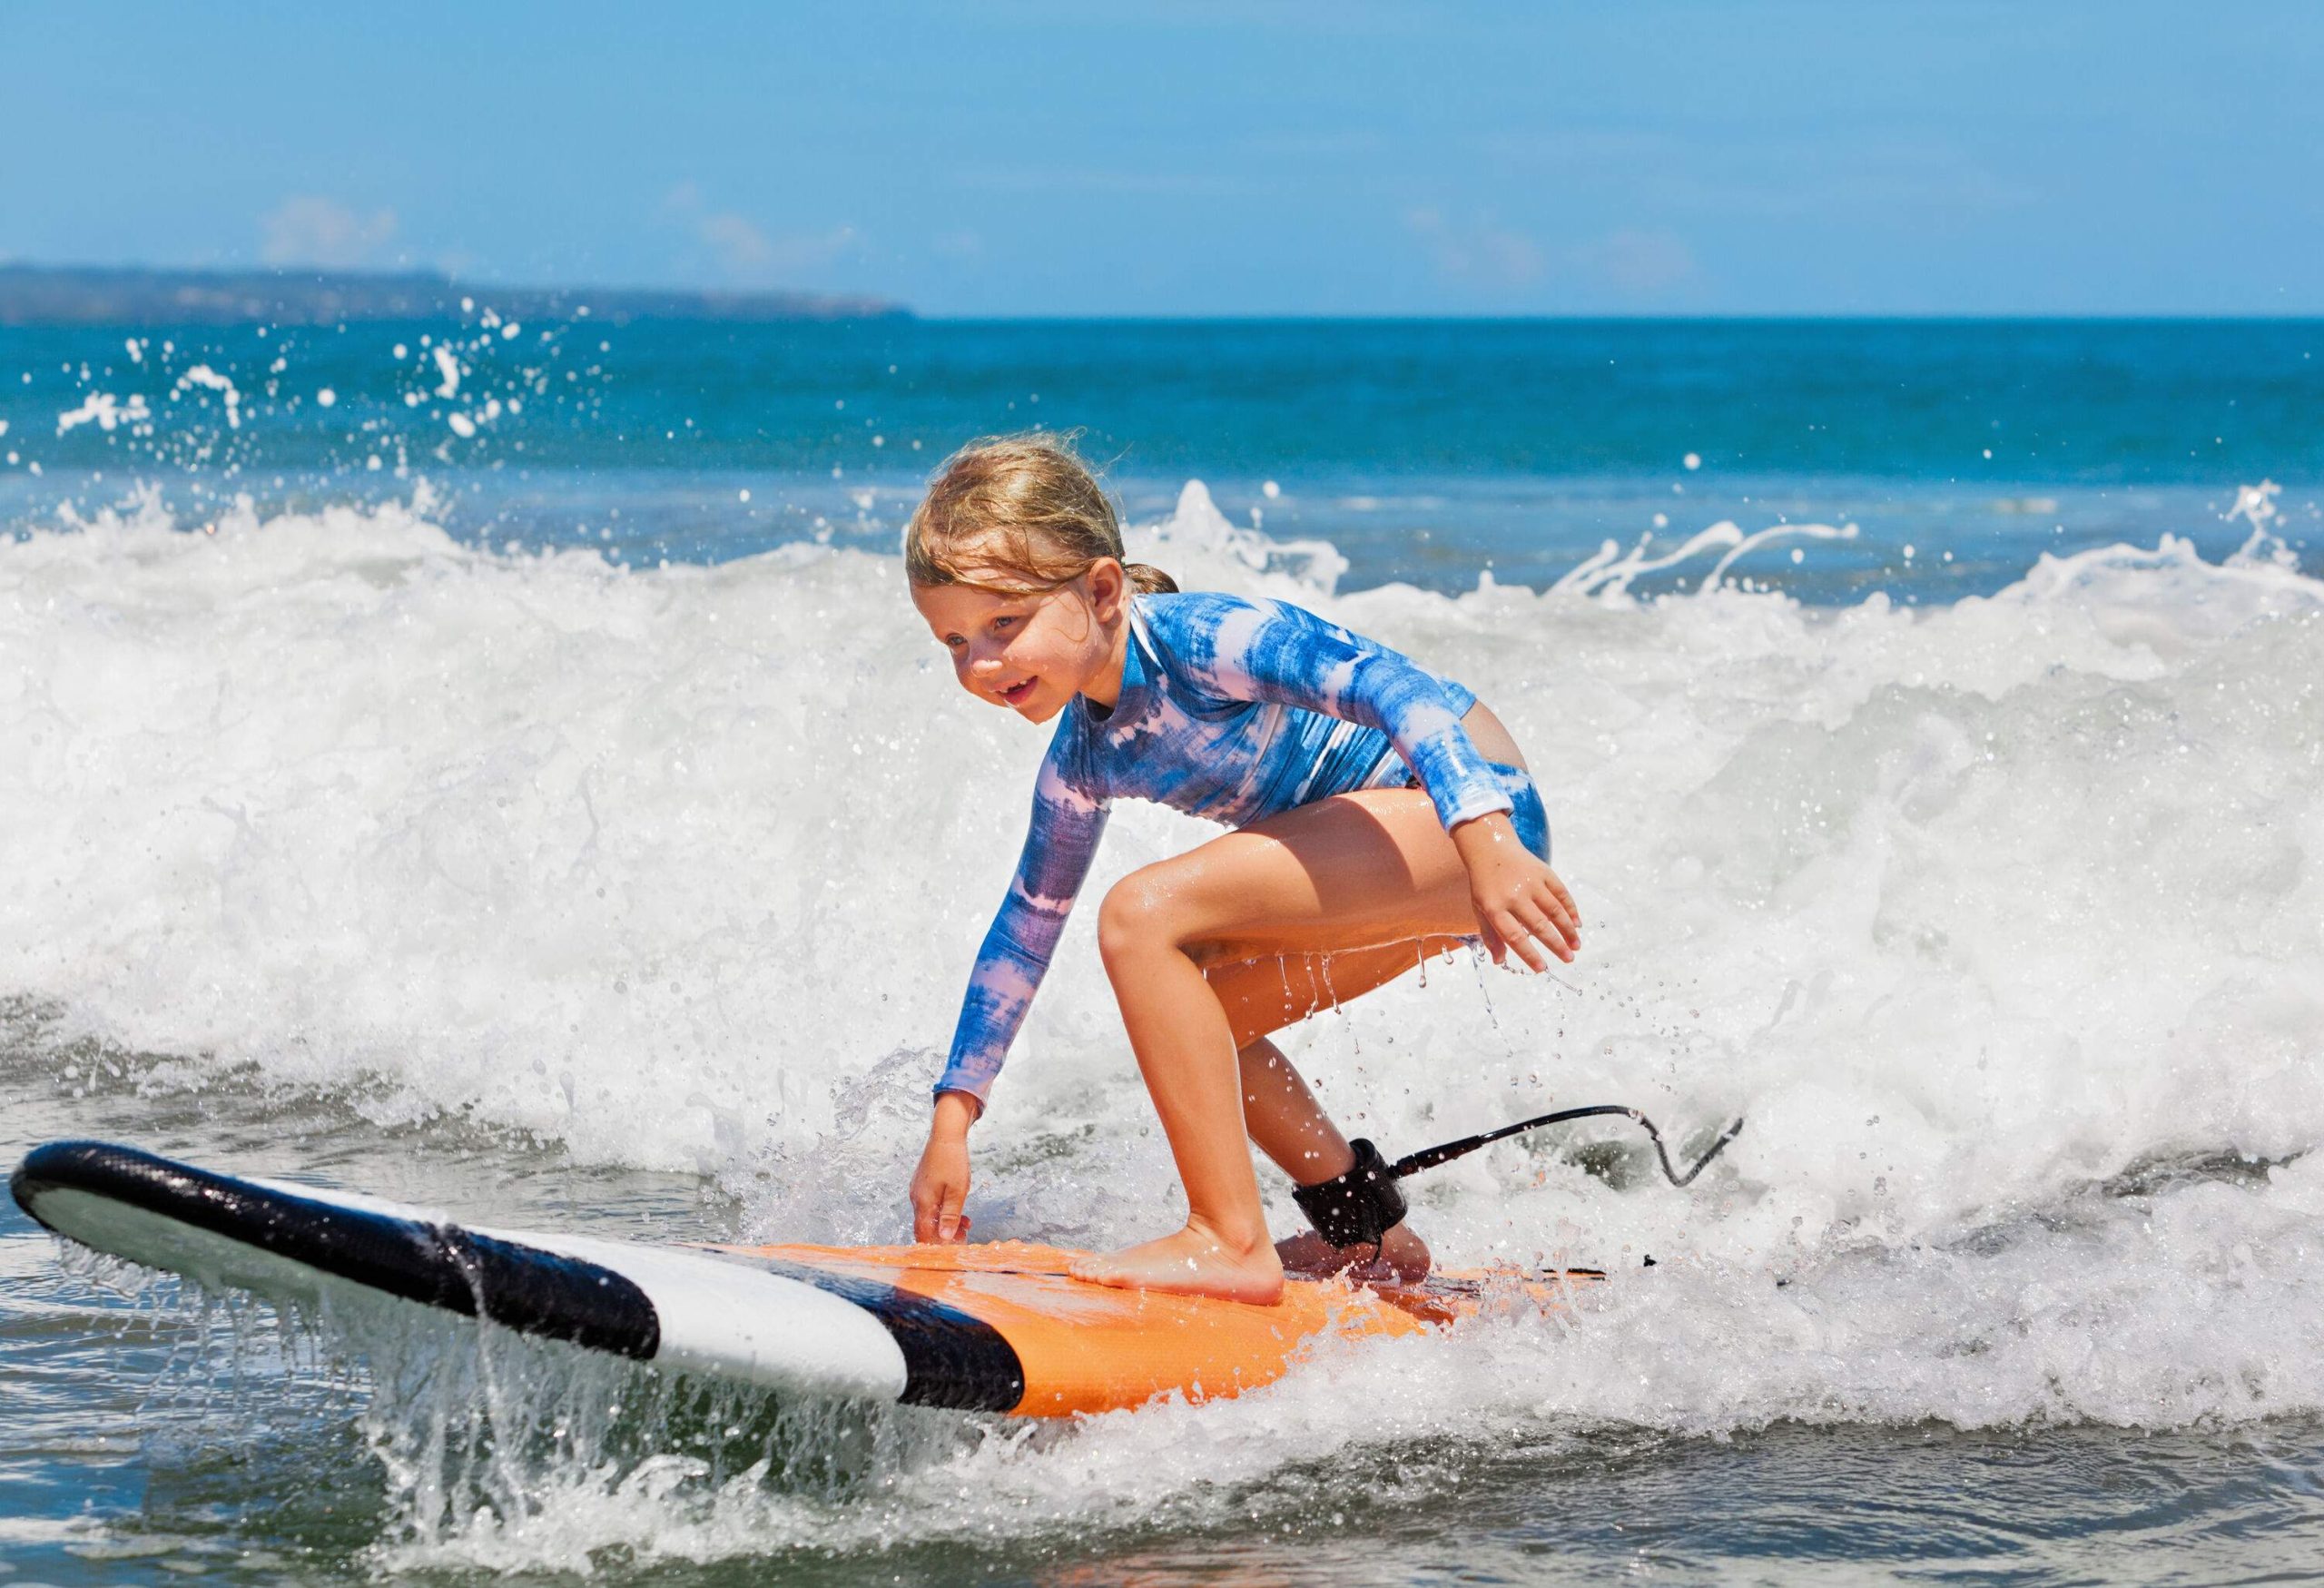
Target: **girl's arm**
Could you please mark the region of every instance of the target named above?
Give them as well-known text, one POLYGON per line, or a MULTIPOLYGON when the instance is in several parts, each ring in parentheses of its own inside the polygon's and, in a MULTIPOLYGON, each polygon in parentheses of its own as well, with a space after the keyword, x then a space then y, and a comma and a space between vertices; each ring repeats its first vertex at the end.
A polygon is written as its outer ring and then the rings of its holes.
POLYGON ((1288 704, 1375 728, 1386 735, 1428 793, 1446 830, 1493 812, 1509 812, 1513 804, 1461 724, 1462 706, 1441 680, 1401 654, 1288 604, 1207 595, 1174 597, 1149 609, 1155 621, 1172 629, 1165 646, 1203 687, 1226 699, 1288 704))
POLYGON ((1043 765, 1035 790, 1031 819, 1019 866, 999 912, 983 940, 966 992, 946 1068, 934 1088, 939 1092, 961 1092, 975 1100, 979 1112, 1045 972, 1076 897, 1088 873, 1107 820, 1107 807, 1066 779, 1053 755, 1043 765))
POLYGON ((970 1181, 966 1131, 975 1120, 1041 980, 1102 835, 1108 810, 1064 777, 1054 748, 1037 782, 1031 823, 1016 874, 978 954, 945 1070, 938 1081, 930 1136, 910 1186, 916 1241, 949 1243, 965 1238, 970 1221, 961 1213, 970 1181))
POLYGON ((1401 654, 1288 604, 1206 595, 1157 601, 1147 610, 1168 629, 1167 647, 1201 686, 1226 699, 1289 704, 1373 727, 1386 735, 1425 788, 1467 871, 1481 936, 1496 963, 1513 952, 1534 971, 1547 970, 1548 955, 1571 962, 1579 942, 1579 913, 1568 891, 1546 863, 1523 848, 1508 817, 1514 804, 1460 722, 1465 705, 1443 682, 1401 654))

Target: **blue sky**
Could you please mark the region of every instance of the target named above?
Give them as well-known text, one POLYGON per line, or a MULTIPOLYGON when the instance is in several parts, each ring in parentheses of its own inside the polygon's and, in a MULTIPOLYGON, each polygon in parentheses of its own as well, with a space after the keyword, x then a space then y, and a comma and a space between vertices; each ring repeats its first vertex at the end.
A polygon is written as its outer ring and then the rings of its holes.
POLYGON ((2309 313, 2324 311, 2324 4, 1946 0, 1402 5, 989 4, 710 5, 85 5, 0 0, 0 257, 34 261, 444 266, 478 281, 801 287, 881 294, 933 314, 2309 313))

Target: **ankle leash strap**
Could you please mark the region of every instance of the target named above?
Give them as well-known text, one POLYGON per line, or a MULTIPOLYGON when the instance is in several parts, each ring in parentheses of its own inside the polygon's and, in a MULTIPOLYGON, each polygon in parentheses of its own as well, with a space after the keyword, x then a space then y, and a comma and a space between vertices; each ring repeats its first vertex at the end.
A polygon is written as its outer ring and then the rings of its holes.
POLYGON ((1355 1160, 1350 1169, 1332 1179, 1294 1190, 1295 1199, 1324 1239, 1334 1246, 1378 1245, 1386 1232, 1406 1216, 1407 1203, 1395 1183, 1394 1174, 1373 1141, 1359 1138, 1351 1143, 1355 1160))

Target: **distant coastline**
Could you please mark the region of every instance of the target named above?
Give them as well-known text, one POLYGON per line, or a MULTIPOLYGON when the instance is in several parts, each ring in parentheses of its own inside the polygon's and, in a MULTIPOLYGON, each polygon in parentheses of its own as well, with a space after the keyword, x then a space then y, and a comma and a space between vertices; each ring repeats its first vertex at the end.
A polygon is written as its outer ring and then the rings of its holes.
POLYGON ((689 291, 659 289, 503 287, 464 284, 438 272, 354 272, 304 270, 212 271, 0 264, 0 326, 324 325, 353 321, 450 319, 487 307, 506 318, 569 318, 584 314, 618 323, 647 320, 747 323, 905 318, 911 312, 902 305, 876 298, 774 291, 689 291))

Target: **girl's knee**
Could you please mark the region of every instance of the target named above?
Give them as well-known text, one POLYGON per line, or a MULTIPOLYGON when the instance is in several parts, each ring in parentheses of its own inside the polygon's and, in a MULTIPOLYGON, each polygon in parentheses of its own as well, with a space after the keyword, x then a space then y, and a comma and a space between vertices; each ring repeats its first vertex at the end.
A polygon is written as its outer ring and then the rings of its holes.
POLYGON ((1155 949, 1179 947, 1182 922, 1157 866, 1147 866, 1130 873, 1110 888, 1099 905, 1097 936, 1101 956, 1108 965, 1155 949))

